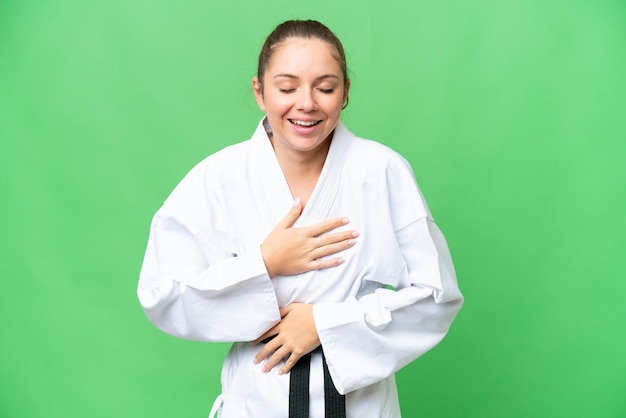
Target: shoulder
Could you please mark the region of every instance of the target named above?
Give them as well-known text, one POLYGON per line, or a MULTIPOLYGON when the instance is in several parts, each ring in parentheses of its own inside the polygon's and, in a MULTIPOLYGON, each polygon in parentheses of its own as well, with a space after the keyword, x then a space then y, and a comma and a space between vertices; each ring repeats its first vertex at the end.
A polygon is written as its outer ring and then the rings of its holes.
POLYGON ((407 176, 412 181, 414 181, 413 170, 406 158, 390 147, 378 141, 357 136, 346 130, 350 138, 350 143, 347 160, 347 167, 351 172, 380 176, 394 175, 407 176))
POLYGON ((359 186, 366 190, 372 190, 379 197, 385 196, 390 208, 395 226, 399 229, 418 219, 431 216, 426 202, 416 181, 412 167, 406 158, 393 149, 377 141, 352 135, 344 172, 344 178, 351 182, 353 186, 359 186))
POLYGON ((375 140, 363 138, 355 136, 354 141, 354 149, 357 154, 361 156, 368 156, 371 163, 384 165, 391 164, 403 164, 407 163, 406 159, 403 156, 393 149, 375 140))
POLYGON ((245 174, 245 165, 248 158, 250 147, 250 139, 224 148, 204 158, 188 171, 165 200, 165 205, 183 212, 200 209, 206 209, 205 206, 213 206, 222 190, 234 182, 240 181, 245 174))
POLYGON ((193 167, 185 177, 198 177, 203 179, 212 183, 219 183, 229 178, 244 167, 250 150, 250 140, 249 140, 228 146, 206 157, 193 167))
POLYGON ((247 161, 250 151, 251 140, 247 140, 226 147, 206 157, 190 170, 189 174, 194 174, 219 182, 229 178, 238 171, 241 171, 247 161))
POLYGON ((249 139, 227 146, 208 156, 191 169, 188 175, 197 176, 204 179, 207 186, 216 185, 224 186, 224 183, 231 183, 245 176, 246 172, 253 157, 259 150, 267 146, 265 142, 269 143, 262 120, 257 126, 255 131, 249 139))

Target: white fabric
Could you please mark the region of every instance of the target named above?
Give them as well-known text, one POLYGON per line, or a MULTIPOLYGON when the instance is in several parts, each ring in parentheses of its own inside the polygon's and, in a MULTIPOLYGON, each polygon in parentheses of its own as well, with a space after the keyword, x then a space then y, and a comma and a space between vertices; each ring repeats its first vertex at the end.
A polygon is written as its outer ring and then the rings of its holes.
MULTIPOLYGON (((394 372, 435 346, 444 336, 463 302, 445 240, 434 222, 413 177, 411 167, 400 155, 378 143, 356 137, 340 123, 335 132, 320 179, 296 227, 335 217, 348 217, 351 221, 345 228, 361 232, 356 245, 340 254, 347 261, 338 267, 291 276, 268 278, 259 245, 275 225, 287 214, 293 199, 261 122, 252 138, 211 155, 190 171, 154 216, 137 293, 147 316, 158 328, 177 337, 205 341, 235 341, 225 360, 222 372, 223 405, 219 417, 287 417, 289 375, 278 375, 277 369, 265 374, 252 360, 260 347, 249 344, 280 320, 279 308, 293 302, 314 303, 314 318, 333 381, 340 393, 345 393, 348 417, 400 417, 394 372)), ((320 356, 314 354, 311 365, 311 417, 323 417, 323 381, 320 356)))
POLYGON ((223 396, 221 393, 215 400, 210 411, 208 418, 214 418, 219 417, 218 413, 220 413, 223 402, 223 396))

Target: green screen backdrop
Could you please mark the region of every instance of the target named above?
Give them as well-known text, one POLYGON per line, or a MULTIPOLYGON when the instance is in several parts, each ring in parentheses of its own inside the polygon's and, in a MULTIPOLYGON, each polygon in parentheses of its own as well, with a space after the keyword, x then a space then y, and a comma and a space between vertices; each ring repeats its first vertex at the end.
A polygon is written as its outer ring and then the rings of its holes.
POLYGON ((261 116, 250 90, 257 54, 266 35, 283 19, 315 17, 338 33, 348 53, 353 90, 343 119, 356 134, 390 145, 409 160, 438 223, 448 238, 466 303, 444 342, 397 374, 404 417, 626 417, 626 293, 624 251, 626 247, 626 3, 621 0, 504 0, 380 1, 254 2, 111 0, 0 0, 0 413, 0 417, 205 417, 219 389, 219 371, 227 345, 181 341, 157 331, 146 319, 137 302, 135 290, 151 217, 182 176, 202 158, 226 145, 248 139, 261 116))

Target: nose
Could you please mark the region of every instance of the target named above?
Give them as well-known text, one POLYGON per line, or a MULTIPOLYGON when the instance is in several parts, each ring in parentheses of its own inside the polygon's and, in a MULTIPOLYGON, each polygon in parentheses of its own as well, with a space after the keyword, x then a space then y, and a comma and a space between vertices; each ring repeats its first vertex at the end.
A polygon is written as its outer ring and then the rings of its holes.
POLYGON ((317 110, 317 105, 313 93, 310 89, 301 89, 300 93, 298 97, 297 106, 298 110, 305 112, 312 112, 317 110))

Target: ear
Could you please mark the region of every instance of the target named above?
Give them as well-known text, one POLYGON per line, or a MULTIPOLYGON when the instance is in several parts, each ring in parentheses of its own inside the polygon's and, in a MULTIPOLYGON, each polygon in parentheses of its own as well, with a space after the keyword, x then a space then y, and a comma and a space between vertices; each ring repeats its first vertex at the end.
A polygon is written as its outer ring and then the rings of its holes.
POLYGON ((347 102, 349 93, 351 79, 347 79, 345 84, 343 101, 345 102, 343 103, 347 102))
POLYGON ((254 76, 252 80, 252 86, 256 102, 262 111, 265 111, 265 108, 263 96, 263 90, 262 85, 258 78, 259 77, 254 76))
POLYGON ((347 79, 345 84, 343 97, 343 101, 344 105, 343 105, 342 109, 346 107, 348 103, 349 92, 350 86, 350 79, 347 79))

